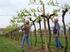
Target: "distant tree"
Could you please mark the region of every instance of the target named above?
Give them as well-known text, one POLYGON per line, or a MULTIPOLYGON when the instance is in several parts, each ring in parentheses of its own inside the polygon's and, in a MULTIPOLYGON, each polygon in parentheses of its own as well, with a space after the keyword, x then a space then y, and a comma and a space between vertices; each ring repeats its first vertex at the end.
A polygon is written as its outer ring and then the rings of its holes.
POLYGON ((66 33, 66 28, 64 19, 66 18, 64 18, 66 14, 70 8, 70 6, 67 4, 66 3, 63 7, 62 14, 62 19, 64 32, 65 37, 65 41, 66 43, 64 52, 67 52, 68 45, 68 41, 66 33))
POLYGON ((62 16, 62 20, 63 24, 64 28, 63 26, 64 30, 65 40, 66 44, 65 47, 65 51, 63 52, 67 52, 68 41, 67 38, 66 32, 66 28, 64 20, 64 17, 67 11, 68 11, 67 7, 66 9, 61 12, 63 12, 62 16))
POLYGON ((48 16, 42 15, 41 16, 47 19, 47 22, 49 34, 49 41, 48 46, 48 50, 51 52, 50 46, 51 42, 51 34, 52 36, 50 25, 50 21, 48 20, 50 20, 52 16, 56 16, 56 14, 54 13, 52 14, 48 15, 50 14, 46 15, 48 16))
POLYGON ((41 20, 42 22, 41 16, 39 16, 37 17, 37 21, 39 24, 40 29, 39 27, 40 31, 41 42, 42 44, 41 43, 42 49, 44 48, 43 45, 43 36, 41 26, 41 20))
POLYGON ((30 17, 30 21, 32 21, 33 26, 34 24, 34 28, 35 38, 35 47, 37 42, 37 37, 36 28, 36 24, 35 26, 36 19, 34 20, 33 21, 30 17))

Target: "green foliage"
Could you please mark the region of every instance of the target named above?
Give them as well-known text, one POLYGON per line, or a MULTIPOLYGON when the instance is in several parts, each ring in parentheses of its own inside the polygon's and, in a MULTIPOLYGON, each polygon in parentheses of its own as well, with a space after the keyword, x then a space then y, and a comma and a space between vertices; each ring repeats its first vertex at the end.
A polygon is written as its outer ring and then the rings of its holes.
POLYGON ((4 29, 4 33, 10 32, 13 28, 14 27, 9 26, 8 27, 4 29))
POLYGON ((57 0, 48 0, 48 5, 57 6, 59 3, 58 4, 57 0))
POLYGON ((65 3, 62 8, 65 9, 67 8, 69 10, 70 9, 70 5, 69 5, 66 3, 65 3))
POLYGON ((42 20, 41 16, 39 16, 35 19, 38 19, 35 21, 39 22, 42 21, 42 20))

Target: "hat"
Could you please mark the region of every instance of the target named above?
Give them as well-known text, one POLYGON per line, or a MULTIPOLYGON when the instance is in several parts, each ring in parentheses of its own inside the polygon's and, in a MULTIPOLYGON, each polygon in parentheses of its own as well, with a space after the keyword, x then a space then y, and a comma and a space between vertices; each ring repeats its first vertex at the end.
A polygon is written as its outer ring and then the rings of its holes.
POLYGON ((54 18, 54 22, 58 22, 58 18, 54 18))
POLYGON ((26 20, 25 23, 28 24, 29 24, 29 20, 26 20))

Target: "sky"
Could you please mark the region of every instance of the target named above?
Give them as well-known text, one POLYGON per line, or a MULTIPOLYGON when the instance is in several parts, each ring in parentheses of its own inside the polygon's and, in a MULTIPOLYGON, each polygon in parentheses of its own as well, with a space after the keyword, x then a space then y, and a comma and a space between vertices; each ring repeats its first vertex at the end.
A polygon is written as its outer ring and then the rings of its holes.
MULTIPOLYGON (((16 12, 26 7, 27 5, 28 2, 29 4, 29 0, 0 0, 0 28, 4 28, 7 27, 10 23, 10 19, 11 17, 16 15, 18 13, 16 12)), ((58 0, 61 4, 68 3, 69 5, 70 1, 70 0, 58 0)), ((70 22, 70 18, 69 17, 70 15, 67 15, 65 19, 65 22, 68 23, 70 22)))
POLYGON ((16 15, 17 11, 18 11, 27 6, 26 2, 27 3, 29 2, 26 0, 0 0, 0 28, 3 28, 9 25, 10 23, 10 19, 11 17, 16 15))

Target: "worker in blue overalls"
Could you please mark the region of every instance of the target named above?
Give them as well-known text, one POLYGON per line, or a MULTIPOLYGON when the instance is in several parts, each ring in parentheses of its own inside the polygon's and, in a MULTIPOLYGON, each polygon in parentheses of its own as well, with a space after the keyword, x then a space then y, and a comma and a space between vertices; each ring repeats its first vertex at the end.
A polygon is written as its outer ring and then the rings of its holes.
POLYGON ((55 36, 56 47, 59 48, 63 48, 63 47, 59 39, 60 31, 60 26, 58 22, 58 19, 56 17, 53 22, 53 18, 52 20, 53 24, 54 22, 53 33, 55 36))

